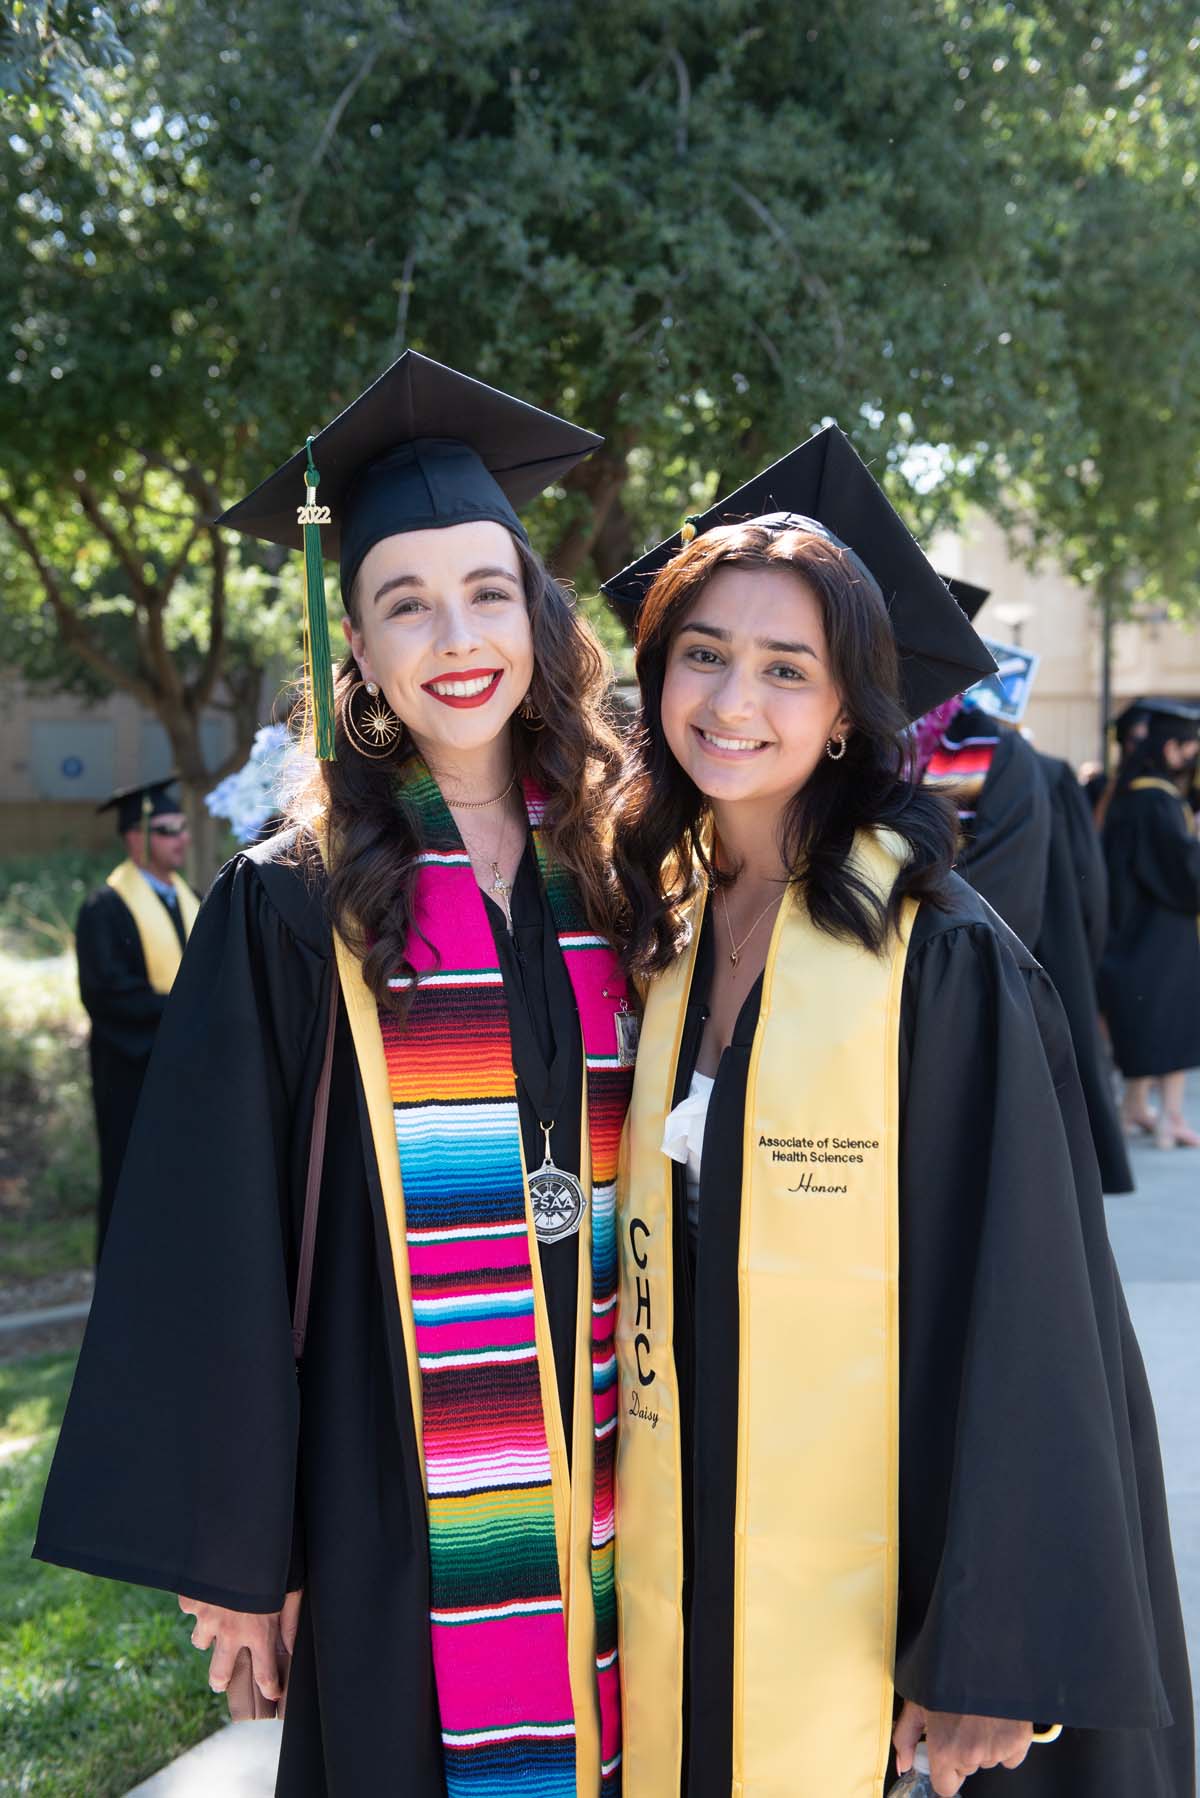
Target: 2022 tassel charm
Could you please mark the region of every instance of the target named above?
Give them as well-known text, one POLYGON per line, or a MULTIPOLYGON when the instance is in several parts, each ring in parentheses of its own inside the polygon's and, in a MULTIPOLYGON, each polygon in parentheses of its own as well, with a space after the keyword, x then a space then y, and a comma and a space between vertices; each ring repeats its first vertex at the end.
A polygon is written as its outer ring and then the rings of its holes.
POLYGON ((316 758, 325 761, 336 760, 332 658, 325 598, 325 585, 320 533, 320 526, 331 522, 330 509, 316 503, 320 475, 313 463, 311 435, 307 440, 306 502, 297 509, 297 522, 302 528, 304 560, 304 660, 306 688, 310 696, 316 758))

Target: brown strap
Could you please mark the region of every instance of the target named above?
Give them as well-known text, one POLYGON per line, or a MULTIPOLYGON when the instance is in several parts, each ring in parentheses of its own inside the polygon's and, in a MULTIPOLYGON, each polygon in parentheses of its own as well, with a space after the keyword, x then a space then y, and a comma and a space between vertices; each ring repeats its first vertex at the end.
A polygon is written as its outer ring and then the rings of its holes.
POLYGON ((305 1202, 292 1328, 293 1354, 298 1364, 303 1355, 308 1317, 330 1092, 332 1063, 340 990, 335 957, 331 959, 331 983, 327 1031, 323 1061, 316 1094, 305 1191, 305 1202))

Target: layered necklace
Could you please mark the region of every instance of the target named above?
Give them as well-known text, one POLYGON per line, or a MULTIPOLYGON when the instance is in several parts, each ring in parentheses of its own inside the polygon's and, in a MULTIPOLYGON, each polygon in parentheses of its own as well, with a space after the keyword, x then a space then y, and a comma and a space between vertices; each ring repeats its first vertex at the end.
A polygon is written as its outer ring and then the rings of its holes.
MULTIPOLYGON (((481 858, 488 864, 492 878, 488 890, 504 913, 508 929, 512 929, 511 897, 513 884, 505 879, 501 862, 509 821, 506 816, 501 822, 501 828, 491 856, 486 854, 481 858)), ((453 813, 461 811, 482 811, 501 805, 513 790, 517 778, 515 770, 506 786, 499 794, 484 800, 446 800, 447 808, 453 813)), ((468 852, 474 865, 477 858, 468 846, 468 852)))

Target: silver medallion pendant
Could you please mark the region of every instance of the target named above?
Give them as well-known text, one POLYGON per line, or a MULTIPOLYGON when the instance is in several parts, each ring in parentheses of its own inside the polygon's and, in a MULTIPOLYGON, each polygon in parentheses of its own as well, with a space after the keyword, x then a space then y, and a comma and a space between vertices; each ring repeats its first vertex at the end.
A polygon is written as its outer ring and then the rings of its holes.
POLYGON ((528 1187, 536 1234, 539 1242, 549 1244, 563 1240, 578 1232, 586 1207, 586 1198, 580 1181, 573 1175, 555 1165, 550 1154, 548 1129, 542 1125, 546 1141, 545 1158, 541 1167, 529 1176, 528 1187))
POLYGON ((617 1041, 619 1065, 623 1068, 631 1068, 635 1065, 640 1031, 640 1018, 627 1008, 614 1014, 617 1041))

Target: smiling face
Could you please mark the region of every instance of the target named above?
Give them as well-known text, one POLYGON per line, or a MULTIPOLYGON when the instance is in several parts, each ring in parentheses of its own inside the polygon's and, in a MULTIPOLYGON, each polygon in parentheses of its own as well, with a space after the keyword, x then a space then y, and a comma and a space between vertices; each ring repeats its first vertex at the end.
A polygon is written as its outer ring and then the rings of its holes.
POLYGON ((423 754, 445 750, 466 755, 495 741, 528 691, 534 667, 532 634, 515 540, 501 524, 478 521, 450 527, 405 533, 379 541, 365 557, 355 581, 354 618, 344 621, 344 631, 364 680, 376 684, 423 754))
POLYGON ((831 673, 820 605, 810 586, 795 571, 782 567, 744 567, 733 563, 717 567, 677 630, 668 654, 661 700, 662 727, 672 753, 699 789, 719 807, 757 805, 780 808, 808 781, 831 736, 844 734, 850 727, 831 673))

